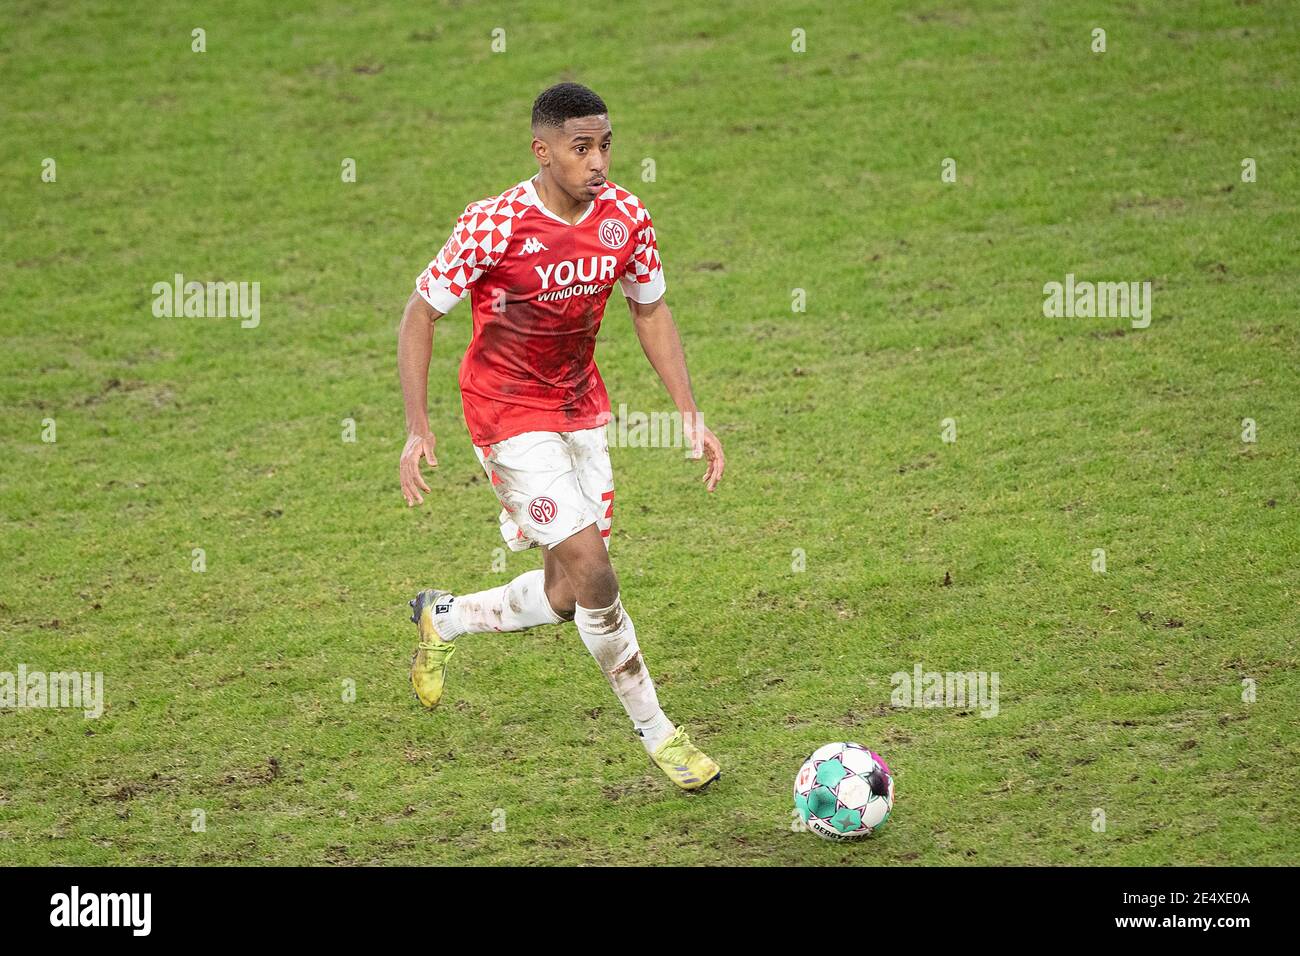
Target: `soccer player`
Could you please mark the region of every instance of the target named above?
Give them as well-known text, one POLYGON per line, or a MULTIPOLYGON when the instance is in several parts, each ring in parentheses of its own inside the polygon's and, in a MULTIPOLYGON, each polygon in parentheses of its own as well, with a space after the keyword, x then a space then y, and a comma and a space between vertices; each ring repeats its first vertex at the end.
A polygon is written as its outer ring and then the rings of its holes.
POLYGON ((398 360, 409 434, 399 465, 402 490, 409 506, 423 502, 422 458, 436 468, 435 441, 427 416, 427 380, 435 322, 468 294, 474 331, 460 369, 459 382, 469 436, 500 503, 500 531, 513 552, 540 546, 544 565, 496 588, 458 596, 436 588, 423 590, 410 602, 419 637, 410 675, 417 699, 430 710, 439 704, 449 663, 463 634, 517 630, 571 620, 619 698, 652 761, 682 790, 701 790, 720 775, 719 767, 667 718, 659 703, 608 555, 615 491, 604 426, 611 420, 608 395, 592 356, 607 299, 616 285, 627 300, 641 345, 680 413, 693 458, 708 457, 703 481, 712 493, 726 465, 720 441, 703 423, 693 397, 680 337, 664 298, 665 284, 651 218, 637 197, 608 180, 612 133, 606 105, 592 90, 573 82, 545 89, 532 106, 532 148, 538 175, 467 207, 438 255, 418 277, 400 326, 398 360))

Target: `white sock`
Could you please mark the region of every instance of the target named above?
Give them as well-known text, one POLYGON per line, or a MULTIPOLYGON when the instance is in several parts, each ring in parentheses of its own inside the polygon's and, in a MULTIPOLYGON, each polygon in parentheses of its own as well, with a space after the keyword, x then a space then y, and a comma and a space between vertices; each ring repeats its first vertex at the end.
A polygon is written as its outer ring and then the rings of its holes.
POLYGON ((520 575, 504 585, 483 591, 455 597, 449 614, 444 618, 436 618, 436 627, 443 640, 449 641, 465 633, 502 632, 516 631, 544 624, 560 623, 562 619, 552 608, 545 594, 543 569, 537 569, 520 575))
POLYGON ((602 669, 632 722, 647 752, 652 753, 676 731, 675 727, 660 708, 653 682, 644 664, 631 620, 624 610, 618 596, 608 608, 590 609, 577 604, 574 620, 584 644, 602 669))

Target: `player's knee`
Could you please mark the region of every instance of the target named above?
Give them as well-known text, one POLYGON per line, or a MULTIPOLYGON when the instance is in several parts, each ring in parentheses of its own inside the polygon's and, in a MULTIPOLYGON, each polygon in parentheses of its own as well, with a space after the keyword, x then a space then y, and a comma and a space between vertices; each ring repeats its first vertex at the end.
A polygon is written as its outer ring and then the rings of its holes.
POLYGON ((584 563, 577 575, 576 593, 577 603, 590 608, 603 608, 612 605, 618 597, 619 587, 617 576, 609 562, 594 561, 584 563))
POLYGON ((553 548, 552 553, 574 595, 577 604, 590 608, 603 608, 612 605, 618 596, 618 581, 603 540, 595 526, 591 525, 553 548))
POLYGON ((616 575, 612 569, 607 567, 605 572, 600 578, 593 597, 594 606, 607 607, 615 603, 619 597, 619 583, 616 575))

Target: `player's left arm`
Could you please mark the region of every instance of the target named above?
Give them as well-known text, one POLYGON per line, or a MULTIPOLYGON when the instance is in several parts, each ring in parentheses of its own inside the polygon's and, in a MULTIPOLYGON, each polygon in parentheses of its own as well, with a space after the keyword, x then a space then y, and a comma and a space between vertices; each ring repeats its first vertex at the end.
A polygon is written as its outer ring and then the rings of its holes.
POLYGON ((707 457, 709 465, 702 479, 711 493, 721 479, 725 466, 725 458, 720 440, 704 423, 693 394, 681 339, 665 297, 661 295, 654 302, 642 303, 629 296, 627 302, 633 318, 637 336, 650 363, 663 382, 672 400, 683 417, 683 431, 691 447, 690 458, 707 457))

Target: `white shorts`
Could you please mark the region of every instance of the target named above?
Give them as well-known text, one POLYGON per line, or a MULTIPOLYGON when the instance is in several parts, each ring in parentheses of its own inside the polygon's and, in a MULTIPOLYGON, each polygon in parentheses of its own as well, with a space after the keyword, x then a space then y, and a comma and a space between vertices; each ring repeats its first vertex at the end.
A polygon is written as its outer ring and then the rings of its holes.
POLYGON ((608 550, 612 524, 614 488, 605 427, 597 427, 570 432, 529 431, 482 448, 475 446, 475 451, 502 506, 499 518, 502 536, 513 551, 523 551, 536 546, 553 546, 592 524, 596 524, 608 550))

